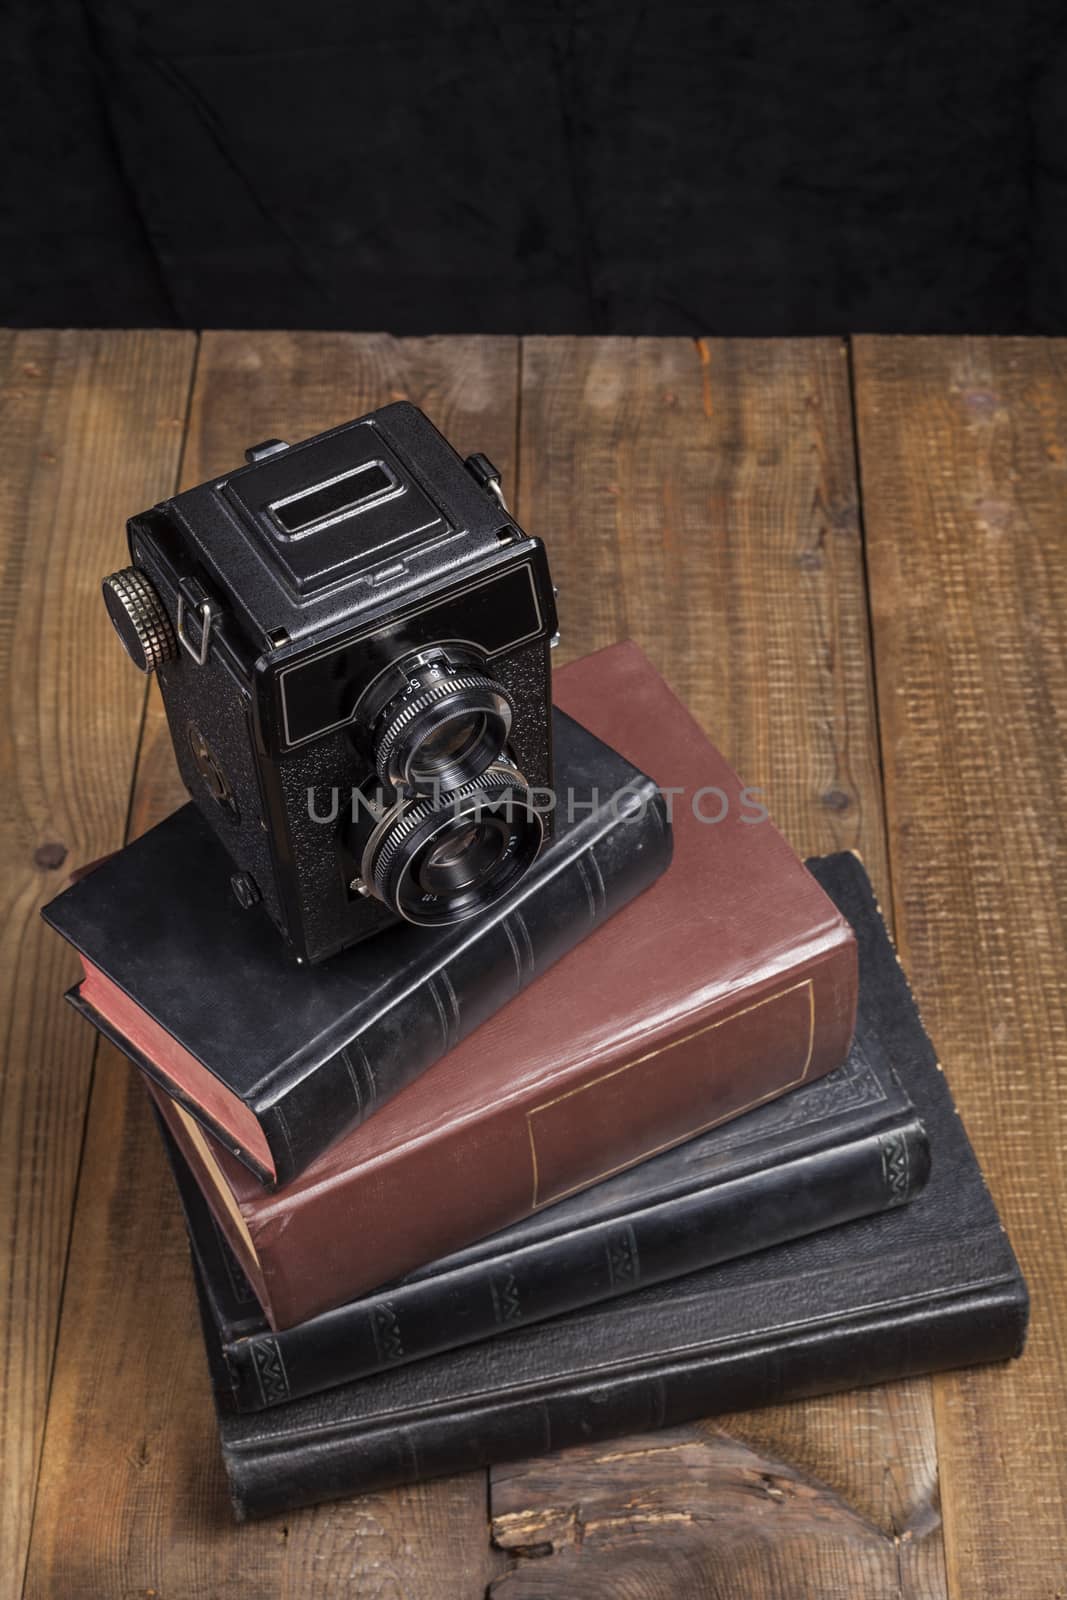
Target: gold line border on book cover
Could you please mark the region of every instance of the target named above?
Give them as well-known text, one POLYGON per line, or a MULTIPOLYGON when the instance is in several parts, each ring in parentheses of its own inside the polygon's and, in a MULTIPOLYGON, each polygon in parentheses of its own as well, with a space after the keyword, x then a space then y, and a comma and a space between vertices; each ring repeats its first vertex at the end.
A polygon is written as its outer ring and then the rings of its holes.
POLYGON ((717 1126, 803 1084, 811 1064, 814 1046, 815 1016, 814 982, 808 978, 764 998, 726 1017, 715 1020, 687 1035, 646 1053, 591 1080, 527 1110, 526 1118, 531 1157, 533 1185, 531 1209, 535 1210, 547 1204, 555 1204, 562 1199, 717 1126), (666 1054, 753 1011, 802 990, 807 989, 809 1004, 809 1036, 803 1068, 796 1078, 705 1123, 649 1149, 570 1188, 543 1197, 539 1195, 539 1171, 533 1119, 537 1114, 565 1100, 587 1092, 598 1085, 655 1057, 666 1054))

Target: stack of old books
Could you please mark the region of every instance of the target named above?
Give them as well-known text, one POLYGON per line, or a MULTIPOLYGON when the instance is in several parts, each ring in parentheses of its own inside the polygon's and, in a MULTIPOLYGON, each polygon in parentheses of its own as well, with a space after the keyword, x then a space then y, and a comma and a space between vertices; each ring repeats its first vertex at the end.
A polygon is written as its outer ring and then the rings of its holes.
POLYGON ((433 929, 399 920, 319 963, 295 964, 265 908, 229 891, 233 860, 193 803, 81 878, 46 909, 47 920, 82 954, 86 974, 70 998, 144 1072, 184 1205, 225 1460, 237 1515, 246 1517, 731 1409, 1019 1353, 1027 1294, 858 860, 848 853, 803 863, 636 646, 618 645, 557 672, 553 690, 555 835, 506 895, 478 915, 433 929))

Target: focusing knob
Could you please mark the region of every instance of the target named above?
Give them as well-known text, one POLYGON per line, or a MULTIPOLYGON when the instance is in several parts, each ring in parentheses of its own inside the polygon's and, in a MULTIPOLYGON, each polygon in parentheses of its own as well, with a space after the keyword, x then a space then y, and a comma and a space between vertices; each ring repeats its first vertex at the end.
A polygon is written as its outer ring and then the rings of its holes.
POLYGON ((177 643, 169 617, 157 592, 148 578, 138 569, 131 566, 109 576, 103 580, 102 591, 110 618, 129 656, 141 671, 150 673, 177 656, 177 643))

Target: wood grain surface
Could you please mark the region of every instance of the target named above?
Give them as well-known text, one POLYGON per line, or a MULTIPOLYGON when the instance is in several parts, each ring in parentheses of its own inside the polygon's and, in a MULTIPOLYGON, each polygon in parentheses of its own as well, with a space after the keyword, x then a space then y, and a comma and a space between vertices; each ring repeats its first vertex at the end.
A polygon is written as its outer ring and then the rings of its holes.
MULTIPOLYGON (((178 1204, 142 1088, 112 1050, 103 1052, 90 1111, 26 1594, 81 1600, 117 1592, 218 1600, 280 1595, 352 1594, 421 1600, 480 1595, 502 1560, 489 1544, 484 1472, 297 1513, 267 1528, 234 1525, 228 1505, 178 1204)), ((430 411, 461 450, 484 449, 506 473, 513 467, 518 346, 508 339, 399 342, 383 337, 205 334, 202 339, 182 476, 190 484, 240 461, 245 446, 271 436, 297 439, 404 395, 430 411)), ((136 834, 169 812, 182 798, 158 696, 153 695, 133 799, 130 828, 136 834)))
POLYGON ((518 1559, 491 1587, 492 1600, 573 1600, 574 1595, 626 1596, 628 1600, 661 1600, 708 1595, 873 1596, 936 1592, 936 1588, 916 1588, 915 1571, 903 1571, 907 1543, 796 1466, 744 1441, 733 1426, 706 1422, 641 1437, 578 1448, 515 1468, 501 1467, 494 1476, 494 1538, 518 1559))
POLYGON ((857 399, 894 897, 900 952, 1033 1296, 1029 1351, 1020 1363, 937 1378, 934 1392, 951 1592, 963 1596, 1050 1596, 1067 1594, 1067 1350, 1062 1329, 1067 1296, 1067 960, 1067 341, 862 339, 856 351, 857 399))
POLYGON ((33 1596, 233 1600, 352 1595, 387 1600, 565 1597, 982 1597, 1067 1595, 1067 1376, 1058 1322, 1065 1291, 1063 851, 1067 428, 1067 352, 1047 342, 857 340, 765 341, 477 338, 395 341, 383 335, 214 333, 190 334, 12 334, 0 345, 5 401, 3 540, 5 970, 8 1054, 0 1128, 0 1197, 5 1259, 0 1595, 33 1596), (102 1047, 60 1000, 75 965, 36 916, 68 869, 147 827, 182 800, 161 708, 117 648, 97 596, 100 575, 123 560, 123 518, 171 489, 225 469, 262 437, 298 438, 402 394, 426 406, 461 450, 484 449, 500 466, 521 523, 545 537, 561 592, 562 660, 632 635, 738 765, 801 852, 858 847, 895 922, 904 959, 1036 1298, 1031 1348, 1021 1363, 735 1416, 237 1527, 228 1512, 179 1211, 139 1082, 114 1052, 102 1047))
POLYGON ((0 1004, 3 1008, 5 1057, 0 1083, 0 1215, 1 1223, 0 1594, 19 1594, 27 1548, 95 1040, 60 998, 78 964, 40 921, 39 908, 62 887, 70 864, 102 855, 122 842, 145 686, 117 651, 99 596, 100 578, 125 561, 124 518, 129 508, 170 493, 175 485, 195 344, 192 334, 28 333, 4 335, 0 347, 3 423, 0 445, 0 545, 3 567, 0 613, 2 807, 0 811, 0 1004))

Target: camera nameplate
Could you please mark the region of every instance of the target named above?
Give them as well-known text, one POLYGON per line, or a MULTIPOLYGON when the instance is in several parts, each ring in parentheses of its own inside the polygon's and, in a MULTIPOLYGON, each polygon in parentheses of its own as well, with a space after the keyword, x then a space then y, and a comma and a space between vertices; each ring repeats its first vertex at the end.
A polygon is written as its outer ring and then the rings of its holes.
POLYGON ((487 661, 544 634, 545 624, 532 562, 528 559, 467 585, 438 595, 411 610, 394 616, 386 623, 349 637, 278 668, 277 683, 283 738, 287 750, 300 747, 352 723, 367 680, 399 656, 428 645, 458 645, 475 650, 487 661), (340 711, 342 704, 348 707, 333 720, 312 726, 308 712, 331 703, 340 711), (449 619, 447 637, 434 630, 433 615, 447 609, 449 619))

